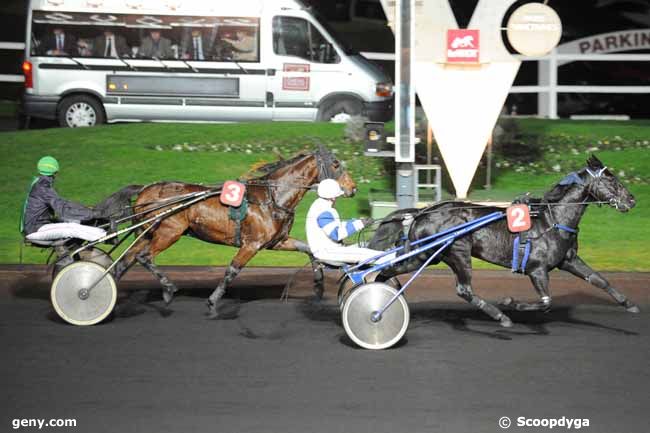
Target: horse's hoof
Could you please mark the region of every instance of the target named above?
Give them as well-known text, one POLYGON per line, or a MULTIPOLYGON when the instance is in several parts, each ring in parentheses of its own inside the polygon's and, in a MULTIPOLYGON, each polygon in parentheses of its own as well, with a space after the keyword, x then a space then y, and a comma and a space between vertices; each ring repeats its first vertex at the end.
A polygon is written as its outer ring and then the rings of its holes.
POLYGON ((506 306, 506 307, 510 306, 514 303, 514 299, 511 297, 505 297, 498 302, 498 305, 502 306, 506 306))
POLYGON ((169 306, 173 300, 173 292, 163 289, 163 298, 166 306, 169 306))
POLYGON ((211 301, 208 299, 206 302, 208 309, 208 311, 205 315, 207 320, 216 320, 219 316, 217 311, 216 304, 211 301))
POLYGON ((500 318, 500 324, 502 327, 509 328, 513 326, 513 323, 510 318, 504 315, 500 318))
POLYGON ((626 308, 626 311, 632 313, 640 313, 640 310, 638 306, 637 305, 633 305, 626 308))

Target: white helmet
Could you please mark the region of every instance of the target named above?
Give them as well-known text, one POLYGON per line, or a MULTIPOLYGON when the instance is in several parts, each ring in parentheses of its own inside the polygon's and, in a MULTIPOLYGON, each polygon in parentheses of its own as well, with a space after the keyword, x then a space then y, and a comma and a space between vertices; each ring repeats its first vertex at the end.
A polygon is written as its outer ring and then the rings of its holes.
POLYGON ((332 179, 325 179, 319 183, 318 190, 318 196, 324 199, 334 199, 345 194, 336 180, 332 179))

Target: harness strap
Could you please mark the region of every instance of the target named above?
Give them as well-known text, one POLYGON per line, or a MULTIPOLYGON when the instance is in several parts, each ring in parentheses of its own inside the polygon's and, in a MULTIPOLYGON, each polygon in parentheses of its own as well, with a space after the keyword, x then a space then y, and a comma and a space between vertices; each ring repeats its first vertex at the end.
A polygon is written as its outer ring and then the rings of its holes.
POLYGON ((524 273, 528 261, 530 256, 531 248, 532 244, 531 240, 526 237, 523 232, 517 237, 516 237, 513 243, 512 270, 513 273, 524 273), (519 258, 523 253, 523 257, 520 264, 519 258))
POLYGON ((248 201, 245 197, 239 207, 229 207, 229 218, 235 222, 235 239, 234 246, 239 247, 241 246, 241 222, 246 218, 248 209, 248 201))
POLYGON ((561 224, 555 223, 553 226, 553 227, 573 234, 577 234, 579 230, 580 229, 575 229, 561 224))

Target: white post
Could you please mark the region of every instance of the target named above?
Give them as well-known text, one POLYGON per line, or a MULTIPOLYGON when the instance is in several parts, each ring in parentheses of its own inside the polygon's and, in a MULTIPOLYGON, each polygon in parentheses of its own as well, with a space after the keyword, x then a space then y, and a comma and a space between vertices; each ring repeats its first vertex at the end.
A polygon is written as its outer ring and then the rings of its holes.
POLYGON ((557 97, 558 93, 557 88, 558 84, 557 75, 558 68, 557 53, 557 49, 553 49, 550 55, 550 59, 548 63, 549 67, 549 87, 548 96, 549 100, 548 109, 548 118, 553 119, 558 119, 557 109, 558 101, 557 97))
POLYGON ((396 174, 396 200, 400 209, 414 207, 415 203, 414 178, 414 171, 413 167, 415 138, 415 88, 413 84, 412 59, 412 49, 414 45, 415 25, 415 0, 397 0, 395 11, 396 63, 395 67, 396 83, 395 108, 396 132, 395 137, 395 159, 397 167, 396 174))
MULTIPOLYGON (((538 80, 538 85, 548 87, 550 84, 550 68, 548 60, 537 60, 538 80)), ((549 95, 548 90, 538 91, 537 112, 538 116, 543 116, 547 117, 549 114, 549 95)))

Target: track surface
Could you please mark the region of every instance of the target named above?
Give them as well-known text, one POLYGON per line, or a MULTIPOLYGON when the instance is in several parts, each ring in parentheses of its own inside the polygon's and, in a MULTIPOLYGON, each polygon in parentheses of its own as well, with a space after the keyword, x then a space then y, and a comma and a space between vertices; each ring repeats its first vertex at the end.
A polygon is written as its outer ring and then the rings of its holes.
MULTIPOLYGON (((166 269, 184 287, 200 289, 183 292, 167 311, 155 290, 146 304, 126 309, 104 324, 84 329, 63 324, 50 308, 44 269, 12 267, 0 269, 0 369, 0 431, 12 431, 12 418, 76 418, 77 428, 49 428, 42 431, 109 432, 394 432, 499 432, 499 417, 553 418, 589 418, 588 432, 649 432, 650 384, 650 311, 647 274, 611 274, 607 276, 642 307, 642 314, 627 314, 583 282, 555 273, 552 279, 555 307, 551 313, 510 313, 517 326, 507 331, 453 296, 452 280, 447 272, 428 272, 409 295, 412 317, 406 340, 391 350, 376 352, 357 349, 345 336, 334 301, 334 275, 329 275, 326 300, 318 305, 309 298, 309 271, 297 274, 288 303, 278 300, 289 272, 246 270, 223 305, 224 321, 203 320, 203 299, 222 273, 205 268, 184 273, 179 269, 166 269)), ((505 272, 478 272, 475 279, 476 292, 492 300, 507 294, 533 300, 528 281, 505 272)), ((158 289, 145 275, 135 271, 122 287, 158 289)), ((512 426, 509 431, 536 432, 550 429, 512 426)))

